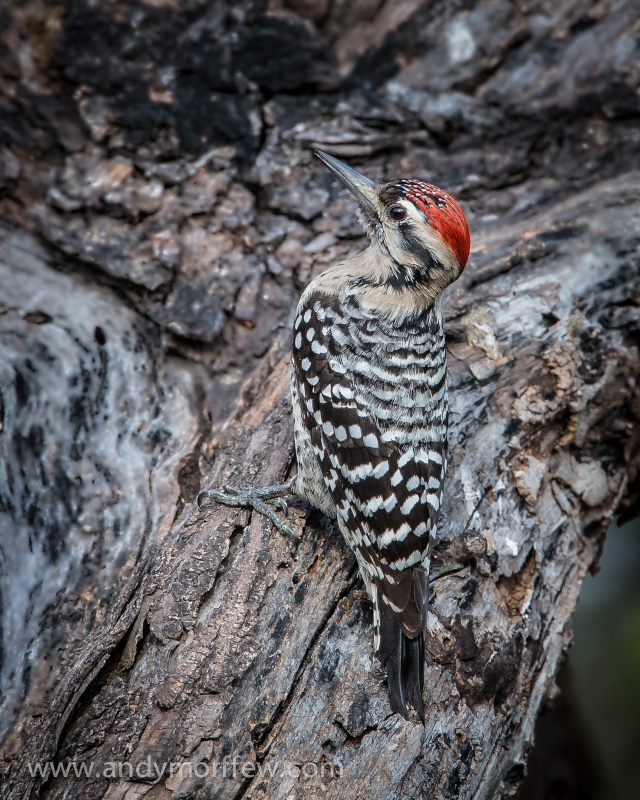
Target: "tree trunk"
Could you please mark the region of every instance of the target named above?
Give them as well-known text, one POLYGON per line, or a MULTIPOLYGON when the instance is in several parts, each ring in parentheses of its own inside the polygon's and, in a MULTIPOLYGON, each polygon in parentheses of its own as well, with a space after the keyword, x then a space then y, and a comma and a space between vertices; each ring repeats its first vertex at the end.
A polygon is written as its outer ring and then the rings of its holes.
POLYGON ((537 713, 555 691, 555 675, 571 639, 571 619, 583 578, 596 565, 607 527, 617 513, 632 514, 639 501, 640 176, 637 11, 632 0, 611 3, 467 2, 300 0, 268 4, 163 0, 30 2, 8 4, 0 14, 0 363, 2 704, 2 798, 422 798, 494 798, 514 796, 523 777, 537 713), (266 485, 295 472, 288 376, 289 325, 298 294, 314 275, 365 245, 349 200, 309 151, 315 145, 354 162, 374 179, 408 176, 429 179, 461 199, 472 228, 472 261, 446 298, 451 463, 433 560, 426 681, 426 725, 391 715, 382 671, 372 653, 371 611, 351 555, 333 524, 301 501, 292 503, 287 518, 301 539, 296 545, 255 513, 195 502, 199 489, 266 485), (73 766, 53 776, 48 762, 73 766))

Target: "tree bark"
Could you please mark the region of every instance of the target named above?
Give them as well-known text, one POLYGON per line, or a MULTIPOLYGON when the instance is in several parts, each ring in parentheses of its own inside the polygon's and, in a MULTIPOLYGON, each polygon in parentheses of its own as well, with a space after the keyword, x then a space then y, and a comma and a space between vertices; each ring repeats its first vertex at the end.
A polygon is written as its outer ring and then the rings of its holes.
POLYGON ((41 4, 35 1, 3 10, 0 133, 0 291, 2 604, 2 798, 90 798, 493 798, 514 796, 524 773, 537 713, 555 691, 555 674, 571 641, 571 618, 585 573, 596 566, 607 527, 616 514, 637 510, 639 448, 640 219, 639 84, 634 3, 566 3, 560 11, 535 2, 302 2, 254 4, 143 2, 41 4), (446 297, 451 462, 432 565, 425 725, 391 715, 382 671, 372 654, 371 607, 362 590, 353 558, 332 523, 302 502, 291 503, 288 519, 301 541, 293 543, 255 513, 195 502, 199 489, 280 482, 295 471, 288 378, 289 330, 296 298, 312 276, 364 245, 350 201, 311 157, 313 145, 355 161, 371 177, 426 177, 461 198, 472 227, 472 261, 446 297), (31 774, 46 762, 85 764, 91 776, 31 774))

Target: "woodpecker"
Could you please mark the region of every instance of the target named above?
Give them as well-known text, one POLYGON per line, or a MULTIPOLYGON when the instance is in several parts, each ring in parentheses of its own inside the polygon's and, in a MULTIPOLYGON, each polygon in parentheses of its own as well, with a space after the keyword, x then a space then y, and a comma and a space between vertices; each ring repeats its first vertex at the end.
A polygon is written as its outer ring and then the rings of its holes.
POLYGON ((470 240, 469 226, 458 203, 443 190, 419 180, 400 180, 378 184, 327 153, 316 150, 316 155, 354 196, 360 220, 369 238, 369 247, 354 258, 333 266, 310 283, 298 303, 294 324, 291 363, 291 389, 298 474, 288 485, 244 492, 227 487, 229 494, 202 493, 230 504, 246 503, 274 518, 274 512, 264 503, 290 488, 335 521, 356 557, 359 570, 374 607, 374 648, 387 673, 391 709, 408 719, 407 701, 424 720, 423 690, 431 541, 435 533, 447 463, 448 412, 445 340, 440 302, 443 290, 460 276, 469 258, 470 240))

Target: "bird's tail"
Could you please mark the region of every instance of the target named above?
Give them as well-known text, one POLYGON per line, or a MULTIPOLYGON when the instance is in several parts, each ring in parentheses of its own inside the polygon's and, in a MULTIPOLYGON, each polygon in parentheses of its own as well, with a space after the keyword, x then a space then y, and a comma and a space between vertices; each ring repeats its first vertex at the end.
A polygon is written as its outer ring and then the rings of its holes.
POLYGON ((424 682, 424 645, 427 628, 428 576, 423 570, 414 569, 413 595, 407 604, 413 606, 409 615, 415 619, 417 615, 420 623, 415 630, 414 636, 409 636, 402 625, 404 614, 394 611, 384 598, 379 588, 374 594, 376 634, 375 639, 378 658, 387 671, 389 695, 392 711, 408 719, 407 702, 410 702, 424 723, 424 706, 422 697, 424 682))

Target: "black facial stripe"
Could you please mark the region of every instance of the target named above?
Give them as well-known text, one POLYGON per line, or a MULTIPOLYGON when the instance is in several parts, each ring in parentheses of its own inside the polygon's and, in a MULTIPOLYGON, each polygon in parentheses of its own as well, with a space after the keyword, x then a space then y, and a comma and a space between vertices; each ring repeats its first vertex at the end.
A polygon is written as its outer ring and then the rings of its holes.
POLYGON ((394 265, 397 267, 393 274, 384 281, 384 285, 388 286, 393 289, 399 291, 407 287, 418 288, 425 286, 429 286, 432 282, 432 277, 428 268, 418 267, 414 265, 407 265, 401 264, 394 259, 394 265))
POLYGON ((398 262, 394 258, 395 271, 385 279, 382 284, 396 291, 401 291, 408 286, 416 285, 416 272, 415 268, 409 267, 398 262))
POLYGON ((427 275, 432 269, 443 266, 435 257, 433 253, 413 232, 413 223, 408 222, 398 226, 402 237, 402 247, 404 251, 413 254, 422 266, 427 275))

